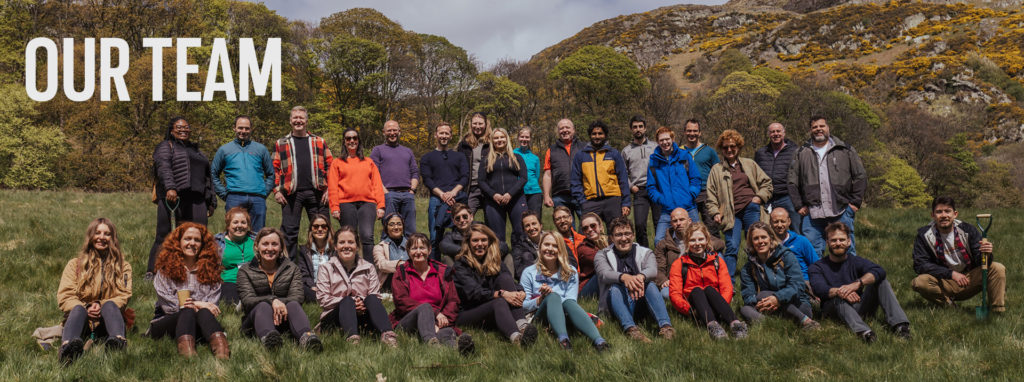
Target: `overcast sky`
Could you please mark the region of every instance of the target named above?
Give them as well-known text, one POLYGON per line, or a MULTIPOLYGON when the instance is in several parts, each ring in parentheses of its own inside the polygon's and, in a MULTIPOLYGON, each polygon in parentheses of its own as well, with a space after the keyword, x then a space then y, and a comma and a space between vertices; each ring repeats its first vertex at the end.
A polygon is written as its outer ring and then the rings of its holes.
POLYGON ((319 0, 265 0, 264 4, 284 17, 318 23, 321 18, 337 12, 359 7, 375 8, 407 30, 443 36, 475 56, 486 69, 502 58, 526 60, 543 49, 567 38, 598 21, 622 15, 647 11, 663 6, 683 3, 702 4, 723 4, 724 0, 517 0, 506 1, 480 0, 430 0, 426 1, 366 0, 325 1, 319 0))

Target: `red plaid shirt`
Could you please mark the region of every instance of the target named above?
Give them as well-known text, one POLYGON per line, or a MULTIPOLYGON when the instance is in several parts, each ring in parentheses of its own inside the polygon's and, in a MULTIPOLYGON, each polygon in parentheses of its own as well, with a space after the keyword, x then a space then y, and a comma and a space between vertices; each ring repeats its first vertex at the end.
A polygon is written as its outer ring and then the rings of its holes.
MULTIPOLYGON (((276 141, 272 160, 275 176, 275 192, 280 191, 284 196, 292 193, 297 182, 297 174, 294 170, 296 161, 293 155, 295 141, 290 133, 284 137, 276 141)), ((312 181, 318 190, 327 190, 327 169, 333 157, 323 138, 309 133, 309 141, 313 168, 311 172, 313 177, 312 181)))

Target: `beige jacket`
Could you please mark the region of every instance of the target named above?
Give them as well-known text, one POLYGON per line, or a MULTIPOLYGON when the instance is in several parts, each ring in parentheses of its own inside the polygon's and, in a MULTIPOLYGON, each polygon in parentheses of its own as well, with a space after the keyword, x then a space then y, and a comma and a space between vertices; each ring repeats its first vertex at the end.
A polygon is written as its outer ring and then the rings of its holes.
POLYGON ((351 274, 346 273, 340 259, 334 255, 327 263, 323 264, 318 272, 316 284, 317 291, 316 295, 317 301, 322 309, 321 320, 335 309, 342 299, 349 296, 356 297, 365 297, 369 295, 377 295, 381 286, 378 276, 377 271, 372 264, 357 255, 357 263, 351 274))
MULTIPOLYGON (((725 162, 719 162, 710 169, 707 182, 707 211, 709 215, 722 214, 722 230, 732 229, 734 224, 733 198, 731 174, 727 171, 725 162)), ((743 171, 747 176, 756 196, 762 200, 760 207, 760 221, 767 223, 769 218, 763 202, 770 200, 773 192, 772 179, 751 159, 740 157, 738 161, 743 171)))
POLYGON ((58 306, 64 312, 70 312, 75 306, 84 306, 89 303, 98 302, 102 304, 112 300, 119 308, 123 309, 132 295, 132 268, 126 261, 123 275, 116 275, 118 287, 114 295, 106 296, 100 296, 96 298, 85 296, 78 289, 79 277, 82 272, 78 265, 79 261, 78 255, 68 261, 62 274, 57 293, 58 306))

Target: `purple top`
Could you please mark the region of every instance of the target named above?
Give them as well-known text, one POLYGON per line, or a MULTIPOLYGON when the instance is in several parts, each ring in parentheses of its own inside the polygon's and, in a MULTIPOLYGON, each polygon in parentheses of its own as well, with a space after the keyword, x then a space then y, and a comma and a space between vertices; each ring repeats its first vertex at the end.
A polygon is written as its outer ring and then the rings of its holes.
POLYGON ((384 188, 407 188, 411 187, 411 179, 419 178, 419 170, 412 150, 402 145, 391 146, 386 144, 383 144, 373 147, 370 157, 378 167, 384 188))
POLYGON ((179 310, 178 306, 177 291, 183 289, 187 289, 191 291, 191 296, 193 300, 206 302, 217 303, 220 297, 221 291, 221 283, 209 284, 203 284, 198 281, 194 270, 187 273, 186 281, 177 282, 167 277, 162 273, 158 272, 155 277, 153 282, 154 288, 158 298, 156 302, 156 307, 161 309, 166 314, 173 314, 179 310))

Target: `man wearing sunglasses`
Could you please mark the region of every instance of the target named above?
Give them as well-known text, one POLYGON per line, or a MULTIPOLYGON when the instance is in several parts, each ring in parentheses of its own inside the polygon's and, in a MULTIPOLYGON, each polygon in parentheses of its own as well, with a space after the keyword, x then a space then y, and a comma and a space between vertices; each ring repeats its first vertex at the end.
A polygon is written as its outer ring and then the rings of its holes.
POLYGON ((436 126, 435 131, 436 148, 422 157, 420 163, 420 173, 424 184, 430 192, 430 196, 427 213, 431 244, 431 259, 440 260, 439 244, 445 234, 445 230, 452 225, 451 214, 454 203, 467 203, 467 196, 464 191, 468 184, 469 165, 465 156, 448 148, 449 143, 452 137, 452 127, 446 122, 441 122, 436 126))

